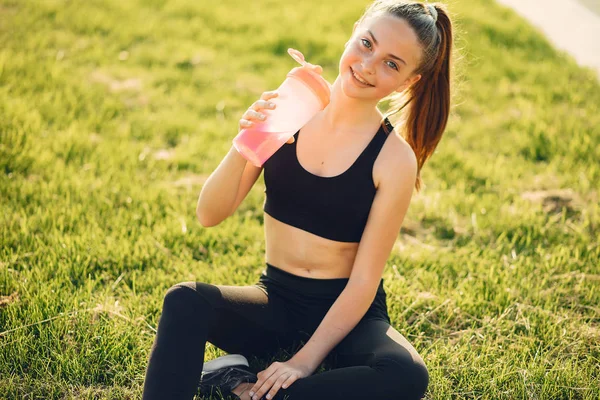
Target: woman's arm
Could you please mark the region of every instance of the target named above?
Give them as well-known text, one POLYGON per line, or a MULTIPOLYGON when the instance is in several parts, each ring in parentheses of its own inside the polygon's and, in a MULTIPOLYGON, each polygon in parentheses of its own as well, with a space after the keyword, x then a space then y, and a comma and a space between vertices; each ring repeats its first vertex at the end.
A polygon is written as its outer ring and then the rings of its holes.
MULTIPOLYGON (((203 186, 197 203, 196 214, 198 219, 203 226, 208 227, 217 225, 231 215, 246 196, 258 178, 263 168, 255 166, 244 158, 232 144, 228 153, 216 169, 209 177, 203 186)), ((239 130, 252 127, 256 121, 263 121, 267 116, 260 111, 264 109, 275 109, 276 105, 268 100, 278 96, 277 91, 263 92, 260 99, 254 102, 242 116, 239 126, 239 130)), ((287 143, 292 143, 294 140, 292 136, 287 143)))
POLYGON ((377 286, 373 289, 367 285, 353 284, 349 283, 338 297, 310 339, 292 358, 292 360, 308 367, 311 371, 315 371, 334 347, 346 337, 351 330, 357 325, 366 313, 375 297, 377 286))
POLYGON ((333 348, 354 328, 366 313, 375 297, 388 258, 395 244, 403 221, 411 200, 417 174, 417 161, 411 148, 403 141, 393 139, 393 145, 386 149, 383 172, 359 246, 348 284, 332 306, 311 338, 293 358, 298 364, 316 368, 333 348))
MULTIPOLYGON (((230 215, 237 196, 245 167, 248 162, 237 150, 234 146, 231 146, 229 152, 205 182, 203 186, 197 202, 196 215, 201 224, 206 227, 217 225, 230 215)), ((256 180, 262 169, 258 169, 255 180, 256 180)))

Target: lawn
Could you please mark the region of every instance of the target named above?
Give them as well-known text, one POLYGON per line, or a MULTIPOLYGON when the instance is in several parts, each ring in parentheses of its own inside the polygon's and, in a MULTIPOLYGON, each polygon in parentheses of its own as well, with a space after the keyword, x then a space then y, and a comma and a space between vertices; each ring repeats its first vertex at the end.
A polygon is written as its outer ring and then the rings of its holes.
MULTIPOLYGON (((297 48, 333 82, 346 41, 367 0, 280 2, 273 0, 242 1, 132 0, 0 0, 0 399, 127 399, 140 398, 147 360, 167 289, 175 283, 192 280, 229 285, 253 285, 264 267, 263 211, 264 183, 262 175, 235 215, 214 228, 203 228, 195 219, 195 205, 203 183, 227 153, 243 111, 265 91, 275 89, 295 63, 286 53, 288 47, 297 48)), ((554 49, 540 33, 512 11, 487 0, 446 1, 454 18, 456 38, 452 111, 445 135, 422 173, 425 188, 415 195, 384 273, 391 322, 421 353, 431 373, 427 399, 600 399, 600 85, 593 70, 579 67, 570 56, 554 49)), ((207 360, 225 354, 208 344, 207 360)))

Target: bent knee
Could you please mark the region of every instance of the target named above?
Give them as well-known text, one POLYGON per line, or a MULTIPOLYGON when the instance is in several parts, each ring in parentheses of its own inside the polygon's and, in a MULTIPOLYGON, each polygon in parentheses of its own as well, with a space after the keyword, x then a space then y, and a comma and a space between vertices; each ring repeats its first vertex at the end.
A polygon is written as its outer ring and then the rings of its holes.
POLYGON ((421 399, 424 395, 427 389, 429 382, 429 375, 427 367, 421 358, 414 358, 408 355, 396 354, 389 354, 378 357, 376 364, 376 368, 390 377, 390 381, 397 383, 396 387, 405 398, 416 399, 421 399))
POLYGON ((163 310, 168 309, 182 313, 188 313, 199 310, 198 307, 203 308, 208 304, 204 301, 202 301, 202 295, 195 289, 198 287, 198 283, 194 282, 180 282, 170 287, 165 293, 163 303, 163 310))
POLYGON ((192 282, 180 282, 170 287, 166 292, 164 296, 164 300, 169 302, 173 301, 177 301, 181 298, 185 298, 189 297, 189 292, 194 290, 192 282))

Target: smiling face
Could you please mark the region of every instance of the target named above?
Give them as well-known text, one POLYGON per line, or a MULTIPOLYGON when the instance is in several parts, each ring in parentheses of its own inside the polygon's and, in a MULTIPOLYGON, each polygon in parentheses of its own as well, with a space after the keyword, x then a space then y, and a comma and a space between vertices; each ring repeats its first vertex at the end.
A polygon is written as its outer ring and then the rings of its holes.
POLYGON ((413 71, 417 68, 421 55, 421 49, 416 35, 411 27, 402 19, 388 15, 379 15, 366 18, 360 25, 356 22, 352 35, 340 60, 339 69, 342 89, 347 96, 368 99, 381 99, 396 91, 401 92, 409 86, 420 79, 421 75, 413 76, 413 71))

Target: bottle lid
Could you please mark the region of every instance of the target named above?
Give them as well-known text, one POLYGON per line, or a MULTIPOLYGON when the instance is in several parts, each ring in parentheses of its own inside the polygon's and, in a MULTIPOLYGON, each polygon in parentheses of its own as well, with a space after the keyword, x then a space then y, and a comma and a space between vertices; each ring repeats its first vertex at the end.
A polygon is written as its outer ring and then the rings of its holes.
POLYGON ((330 101, 331 86, 323 77, 310 69, 305 67, 314 65, 306 62, 302 53, 297 50, 290 48, 288 50, 288 54, 303 66, 294 68, 286 75, 301 80, 311 89, 318 98, 324 109, 330 101))

